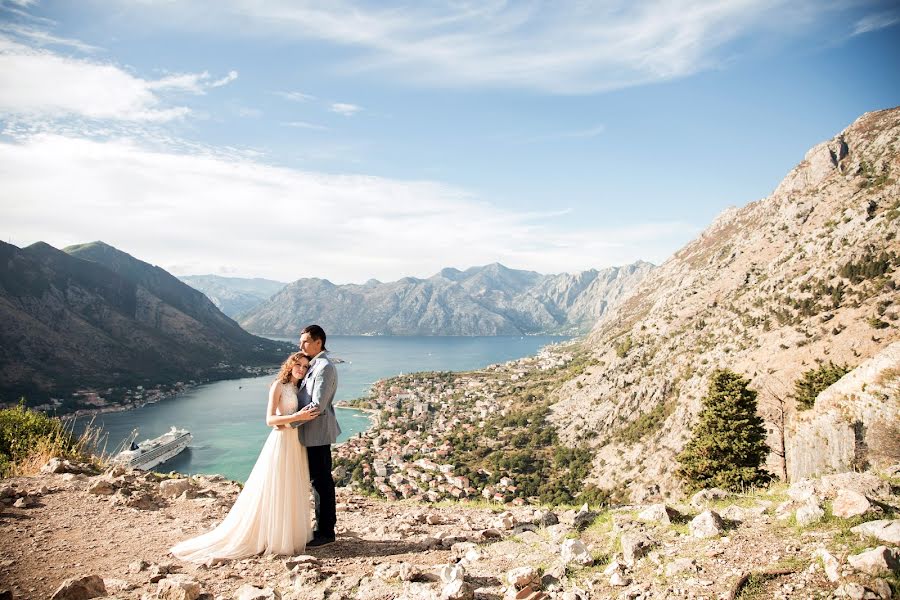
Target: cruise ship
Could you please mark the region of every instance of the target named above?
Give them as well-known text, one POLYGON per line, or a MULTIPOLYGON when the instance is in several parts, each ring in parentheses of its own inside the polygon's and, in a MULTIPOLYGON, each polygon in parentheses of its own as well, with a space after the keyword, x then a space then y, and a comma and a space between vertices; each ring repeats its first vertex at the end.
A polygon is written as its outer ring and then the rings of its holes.
POLYGON ((114 457, 113 461, 135 469, 149 470, 155 466, 168 460, 183 451, 192 440, 192 434, 185 429, 180 429, 173 426, 168 432, 156 438, 143 441, 139 443, 132 442, 129 449, 121 452, 114 457))

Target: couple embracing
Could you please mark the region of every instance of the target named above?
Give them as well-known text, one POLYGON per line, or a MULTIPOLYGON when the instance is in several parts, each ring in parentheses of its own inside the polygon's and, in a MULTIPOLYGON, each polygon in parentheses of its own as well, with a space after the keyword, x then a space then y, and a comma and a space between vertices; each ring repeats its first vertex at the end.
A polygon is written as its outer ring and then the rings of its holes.
POLYGON ((310 325, 301 331, 300 350, 285 361, 269 392, 266 423, 273 428, 240 494, 225 519, 212 531, 180 543, 171 549, 172 554, 181 559, 201 563, 224 559, 237 559, 259 554, 295 555, 306 547, 324 545, 335 541, 336 505, 332 468, 331 447, 340 432, 333 405, 337 382, 336 368, 329 359, 325 346, 326 334, 319 325, 310 325), (316 529, 310 528, 310 487, 316 491, 315 513, 316 529))

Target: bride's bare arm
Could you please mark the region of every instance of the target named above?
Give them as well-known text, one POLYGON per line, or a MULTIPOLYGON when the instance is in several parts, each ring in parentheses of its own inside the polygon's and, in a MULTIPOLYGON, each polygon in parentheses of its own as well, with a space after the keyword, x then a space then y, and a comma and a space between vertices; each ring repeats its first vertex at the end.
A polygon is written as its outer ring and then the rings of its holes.
POLYGON ((266 419, 267 426, 278 427, 288 425, 294 422, 300 422, 312 420, 318 415, 318 408, 313 405, 309 405, 297 412, 287 415, 276 415, 276 408, 280 400, 282 386, 276 380, 270 388, 266 419))

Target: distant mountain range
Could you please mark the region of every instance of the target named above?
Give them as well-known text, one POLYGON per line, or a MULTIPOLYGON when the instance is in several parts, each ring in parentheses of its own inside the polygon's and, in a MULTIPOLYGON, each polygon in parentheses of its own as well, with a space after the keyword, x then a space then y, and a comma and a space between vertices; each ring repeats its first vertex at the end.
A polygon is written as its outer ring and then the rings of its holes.
POLYGON ((251 335, 220 311, 206 297, 165 271, 100 242, 69 247, 62 251, 42 242, 23 248, 0 242, 0 390, 0 400, 10 403, 23 394, 32 400, 63 396, 83 387, 146 385, 235 374, 239 365, 275 365, 290 349, 282 344, 251 335))
POLYGON ((447 268, 427 279, 408 277, 386 284, 373 279, 364 284, 335 285, 327 280, 312 278, 298 280, 284 287, 271 298, 240 316, 239 321, 244 328, 260 335, 293 336, 306 324, 319 323, 330 334, 363 335, 508 335, 587 332, 607 310, 629 294, 654 267, 649 263, 640 261, 627 266, 585 271, 574 274, 544 275, 532 271, 514 270, 497 263, 465 270, 447 268))
POLYGON ((236 318, 267 300, 284 287, 287 283, 260 278, 246 278, 226 277, 214 275, 193 275, 178 277, 184 282, 205 294, 223 313, 232 318, 236 318))

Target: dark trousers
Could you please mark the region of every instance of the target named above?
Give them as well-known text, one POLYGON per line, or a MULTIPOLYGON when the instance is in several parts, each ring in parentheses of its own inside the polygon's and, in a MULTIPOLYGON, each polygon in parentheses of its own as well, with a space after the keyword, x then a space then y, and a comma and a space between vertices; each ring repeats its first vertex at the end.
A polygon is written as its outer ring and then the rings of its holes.
POLYGON ((330 445, 307 447, 307 451, 311 484, 316 494, 316 505, 315 509, 316 523, 315 535, 325 537, 335 537, 336 511, 335 486, 332 474, 332 459, 330 445))

